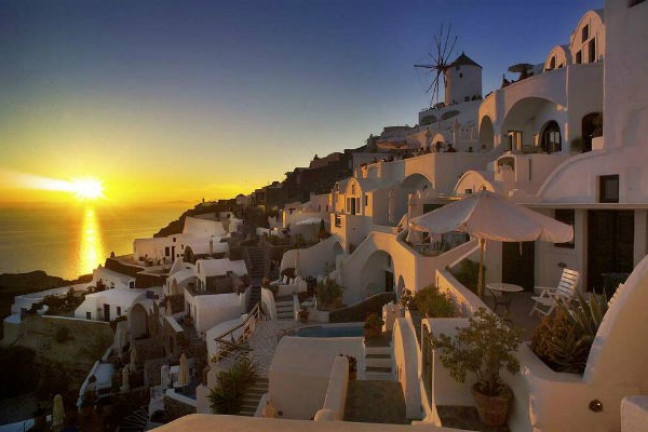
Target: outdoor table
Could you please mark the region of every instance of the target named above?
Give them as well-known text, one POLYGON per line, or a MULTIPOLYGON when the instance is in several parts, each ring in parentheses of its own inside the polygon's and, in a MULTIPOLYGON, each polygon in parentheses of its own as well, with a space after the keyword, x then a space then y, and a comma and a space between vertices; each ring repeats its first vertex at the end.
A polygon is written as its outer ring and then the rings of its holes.
POLYGON ((524 290, 521 286, 513 284, 507 283, 488 283, 486 286, 491 293, 494 299, 494 307, 493 311, 495 312, 498 306, 504 306, 506 310, 510 312, 510 306, 512 299, 512 294, 521 292, 524 290), (502 300, 498 300, 499 297, 502 300))

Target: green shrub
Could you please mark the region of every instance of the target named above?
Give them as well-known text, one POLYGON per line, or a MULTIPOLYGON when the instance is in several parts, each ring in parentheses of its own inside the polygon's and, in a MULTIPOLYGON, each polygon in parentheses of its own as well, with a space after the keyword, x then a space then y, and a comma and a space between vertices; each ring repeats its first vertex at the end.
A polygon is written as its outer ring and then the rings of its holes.
POLYGON ((209 396, 210 404, 213 413, 218 414, 238 414, 241 409, 243 396, 247 389, 255 383, 258 378, 257 367, 248 357, 242 357, 231 367, 229 371, 223 371, 218 374, 216 386, 211 389, 209 396))
POLYGON ((585 369, 590 350, 601 322, 608 308, 606 296, 592 296, 588 301, 578 292, 576 305, 559 302, 553 312, 544 318, 534 331, 530 346, 532 351, 546 364, 555 371, 582 374, 585 369))
POLYGON ((475 374, 478 380, 476 384, 477 390, 484 394, 494 396, 500 394, 506 386, 501 379, 499 374, 501 369, 505 368, 511 373, 519 372, 519 363, 517 359, 512 353, 516 350, 520 343, 518 331, 504 324, 498 316, 484 308, 480 308, 469 320, 469 326, 459 329, 454 339, 442 333, 438 338, 431 337, 433 349, 441 350, 440 359, 444 367, 448 369, 452 378, 459 382, 464 383, 467 371, 475 374))
POLYGON ((439 317, 454 317, 458 316, 458 312, 453 300, 447 293, 440 293, 437 286, 430 285, 417 292, 413 297, 412 301, 421 314, 432 318, 439 317))
POLYGON ((341 299, 343 291, 343 287, 339 285, 336 281, 327 278, 323 281, 318 283, 316 287, 316 293, 319 305, 321 310, 328 310, 333 307, 341 304, 341 299))
MULTIPOLYGON (((450 273, 463 285, 472 291, 472 292, 477 293, 477 284, 479 272, 479 263, 466 259, 460 262, 454 269, 450 269, 450 273)), ((483 268, 484 276, 486 273, 486 267, 483 268)))

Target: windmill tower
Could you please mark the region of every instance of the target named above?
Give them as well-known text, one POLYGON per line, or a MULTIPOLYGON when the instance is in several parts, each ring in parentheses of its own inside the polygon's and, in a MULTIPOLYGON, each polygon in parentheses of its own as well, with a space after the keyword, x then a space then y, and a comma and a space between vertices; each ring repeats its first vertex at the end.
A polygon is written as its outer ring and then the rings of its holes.
POLYGON ((434 36, 435 52, 429 54, 433 61, 429 64, 416 64, 414 67, 428 69, 433 76, 432 81, 426 92, 431 92, 431 98, 430 107, 439 103, 439 95, 440 79, 443 78, 444 100, 446 106, 471 100, 477 95, 481 98, 482 89, 481 80, 482 68, 463 53, 453 61, 449 62, 457 41, 457 37, 452 38, 450 24, 445 30, 442 24, 439 34, 434 36))

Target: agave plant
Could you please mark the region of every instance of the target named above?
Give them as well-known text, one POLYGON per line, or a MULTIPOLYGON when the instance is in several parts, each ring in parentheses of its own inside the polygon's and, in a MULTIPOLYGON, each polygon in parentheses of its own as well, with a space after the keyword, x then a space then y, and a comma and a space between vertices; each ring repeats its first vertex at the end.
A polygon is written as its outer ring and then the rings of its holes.
POLYGON ((582 374, 585 369, 590 350, 599 327, 608 308, 606 294, 600 296, 592 295, 588 300, 578 292, 576 304, 567 303, 559 301, 554 313, 544 318, 534 332, 531 343, 531 350, 549 366, 556 371, 582 374))

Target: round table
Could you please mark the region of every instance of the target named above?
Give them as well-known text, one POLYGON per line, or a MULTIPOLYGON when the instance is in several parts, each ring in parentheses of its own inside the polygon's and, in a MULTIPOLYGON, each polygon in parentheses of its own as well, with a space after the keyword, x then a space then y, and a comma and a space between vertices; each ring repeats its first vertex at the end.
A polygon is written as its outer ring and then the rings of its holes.
POLYGON ((513 296, 512 298, 511 294, 522 292, 524 288, 518 285, 507 283, 489 283, 485 285, 493 297, 494 301, 494 306, 493 311, 495 312, 500 305, 505 307, 507 311, 510 311, 510 306, 513 296))

